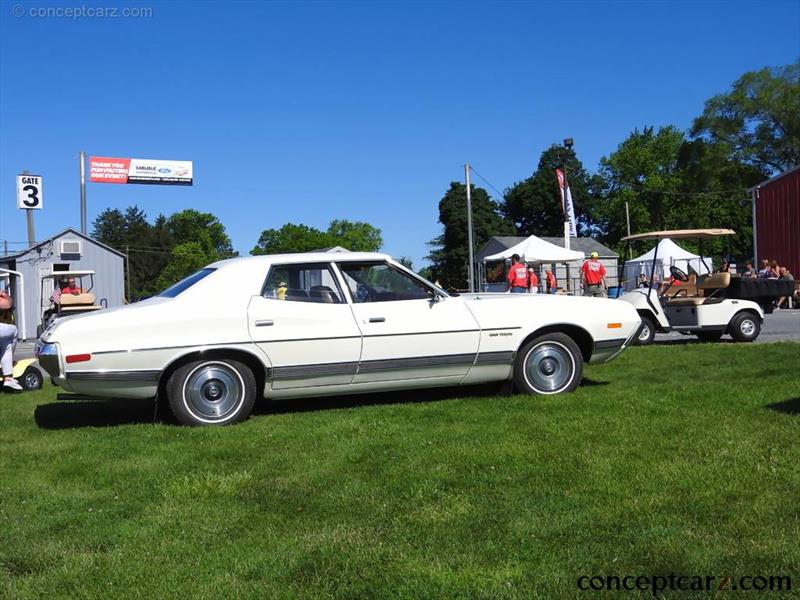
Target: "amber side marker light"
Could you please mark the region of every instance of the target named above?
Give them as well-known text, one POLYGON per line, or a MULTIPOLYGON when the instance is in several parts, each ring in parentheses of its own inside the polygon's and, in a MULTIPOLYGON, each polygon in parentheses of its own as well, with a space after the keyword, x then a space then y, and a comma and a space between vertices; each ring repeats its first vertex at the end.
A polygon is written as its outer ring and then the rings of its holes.
POLYGON ((622 323, 607 323, 607 328, 612 329, 620 328, 622 327, 622 323))
POLYGON ((77 354, 71 355, 66 356, 65 360, 67 364, 90 361, 91 357, 91 354, 77 354))

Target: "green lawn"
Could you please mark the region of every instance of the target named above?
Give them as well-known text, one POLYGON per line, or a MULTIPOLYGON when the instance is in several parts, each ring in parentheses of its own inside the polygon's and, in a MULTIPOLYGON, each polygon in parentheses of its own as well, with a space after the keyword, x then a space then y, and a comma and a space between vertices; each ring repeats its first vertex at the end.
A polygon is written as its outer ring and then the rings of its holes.
MULTIPOLYGON (((161 598, 564 598, 596 596, 576 589, 578 576, 600 574, 790 575, 796 591, 800 582, 800 343, 757 345, 697 344, 634 348, 609 365, 586 368, 584 385, 572 396, 539 398, 496 395, 482 388, 264 403, 249 422, 230 428, 188 429, 163 421, 154 427, 150 403, 56 402, 54 387, 33 393, 0 396, 0 597, 161 598)), ((631 591, 622 597, 649 597, 631 591)))

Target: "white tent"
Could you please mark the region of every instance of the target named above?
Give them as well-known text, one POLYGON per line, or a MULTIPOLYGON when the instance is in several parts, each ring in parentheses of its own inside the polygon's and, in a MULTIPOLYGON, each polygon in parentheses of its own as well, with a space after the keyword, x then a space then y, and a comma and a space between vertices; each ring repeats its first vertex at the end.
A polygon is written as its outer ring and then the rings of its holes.
POLYGON ((532 235, 521 242, 501 252, 485 257, 483 262, 510 259, 515 253, 527 262, 565 262, 581 260, 585 259, 585 254, 579 251, 569 250, 543 240, 532 235))
POLYGON ((658 245, 646 253, 636 258, 626 261, 624 268, 624 280, 629 283, 636 281, 640 274, 649 275, 657 248, 656 266, 655 273, 660 278, 667 277, 669 273, 669 266, 675 266, 688 274, 690 268, 698 274, 707 274, 712 263, 709 257, 703 258, 685 250, 668 238, 665 238, 659 241, 658 245))

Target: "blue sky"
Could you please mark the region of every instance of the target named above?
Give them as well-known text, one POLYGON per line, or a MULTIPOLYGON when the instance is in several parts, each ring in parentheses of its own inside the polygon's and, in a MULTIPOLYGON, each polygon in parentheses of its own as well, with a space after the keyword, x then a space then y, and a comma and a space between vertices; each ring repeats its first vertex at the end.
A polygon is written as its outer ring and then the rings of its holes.
POLYGON ((0 2, 0 240, 26 241, 25 217, 16 207, 14 176, 25 169, 45 177, 45 210, 36 214, 36 238, 44 238, 66 226, 79 226, 78 151, 101 156, 194 160, 194 187, 87 184, 89 224, 104 208, 138 204, 152 218, 190 207, 215 213, 224 223, 237 251, 248 253, 262 230, 293 222, 324 228, 331 219, 365 220, 382 229, 386 253, 410 256, 418 269, 428 251, 426 242, 440 233, 437 206, 450 181, 462 179, 465 161, 502 190, 532 173, 544 148, 571 135, 579 157, 590 171, 636 127, 673 124, 686 129, 711 95, 723 92, 745 71, 791 63, 800 56, 800 2, 715 2, 319 3, 87 2, 0 2), (150 18, 33 17, 30 9, 53 7, 151 8, 150 18), (14 17, 17 3, 26 9, 22 17, 14 17))

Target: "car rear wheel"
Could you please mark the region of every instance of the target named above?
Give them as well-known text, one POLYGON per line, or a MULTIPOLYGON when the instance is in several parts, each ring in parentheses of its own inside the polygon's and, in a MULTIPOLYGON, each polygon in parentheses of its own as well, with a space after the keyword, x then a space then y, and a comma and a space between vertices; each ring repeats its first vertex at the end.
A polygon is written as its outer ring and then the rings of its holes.
POLYGON ((656 330, 656 326, 651 317, 647 315, 641 314, 641 325, 639 330, 635 339, 635 345, 640 345, 642 346, 647 345, 653 342, 656 330))
POLYGON ((583 358, 580 350, 572 338, 563 333, 550 333, 536 338, 524 345, 517 354, 514 369, 514 382, 517 389, 525 393, 543 395, 571 392, 579 385, 582 376, 583 358))
POLYGON ((252 411, 256 395, 256 383, 252 371, 245 365, 237 361, 228 359, 215 359, 191 362, 177 369, 170 377, 166 386, 170 407, 176 418, 183 424, 193 426, 232 424, 246 420, 252 411))
POLYGON ((755 340, 760 333, 760 323, 758 318, 750 312, 743 312, 734 316, 729 325, 729 331, 734 340, 738 342, 751 342, 755 340))

